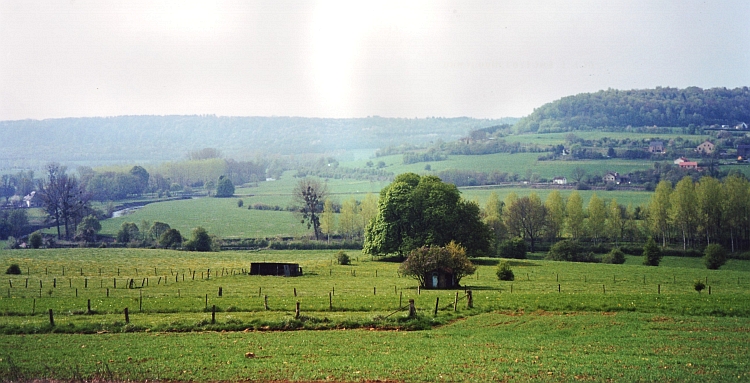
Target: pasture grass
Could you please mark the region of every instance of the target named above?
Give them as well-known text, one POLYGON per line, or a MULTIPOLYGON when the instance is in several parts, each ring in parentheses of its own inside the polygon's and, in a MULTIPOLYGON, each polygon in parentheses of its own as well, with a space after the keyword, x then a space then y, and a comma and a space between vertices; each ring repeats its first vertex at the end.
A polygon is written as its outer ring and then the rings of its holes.
POLYGON ((457 381, 479 382, 496 381, 680 381, 688 382, 743 381, 749 380, 750 340, 746 318, 667 316, 626 312, 580 313, 503 311, 494 311, 470 317, 430 331, 373 331, 365 330, 269 332, 129 333, 89 335, 52 334, 0 337, 0 375, 7 380, 21 380, 30 378, 75 379, 94 377, 109 380, 227 381, 234 380, 273 381, 329 381, 394 380, 412 382, 457 381), (254 357, 245 357, 249 351, 254 357))
POLYGON ((665 258, 659 268, 639 265, 641 258, 628 256, 625 265, 579 264, 531 259, 510 261, 517 280, 510 282, 498 281, 494 273, 498 259, 475 259, 479 272, 462 280, 462 285, 473 292, 474 308, 468 308, 463 290, 417 290, 415 280, 398 276, 398 263, 378 261, 351 251, 353 266, 335 265, 336 251, 281 251, 198 253, 140 249, 59 249, 51 250, 0 250, 0 269, 17 262, 24 274, 6 277, 0 293, 0 345, 0 379, 27 380, 32 378, 71 379, 216 381, 225 380, 331 380, 476 381, 507 380, 530 381, 720 381, 749 379, 750 341, 750 272, 747 261, 730 260, 721 270, 705 270, 700 258, 665 258), (297 278, 248 276, 241 272, 257 261, 299 262, 305 275, 297 278), (697 293, 692 287, 695 279, 707 280, 712 292, 697 293), (419 315, 410 321, 402 309, 413 298, 419 315), (48 324, 47 309, 55 312, 55 328, 48 324), (216 322, 211 324, 211 306, 217 305, 216 322), (137 281, 134 289, 125 288, 128 277, 137 281), (295 318, 295 302, 301 302, 301 317, 295 318), (123 308, 130 310, 130 323, 124 323, 123 308), (452 307, 456 292, 461 297, 455 313, 452 307), (85 313, 88 298, 92 304, 92 314, 85 313), (328 293, 332 293, 333 310, 329 308, 328 293), (435 302, 439 298, 438 314, 434 315, 435 302), (278 331, 274 330, 327 330, 323 331, 278 331), (146 277, 149 285, 139 286, 146 277), (267 294, 269 309, 263 305, 267 294))

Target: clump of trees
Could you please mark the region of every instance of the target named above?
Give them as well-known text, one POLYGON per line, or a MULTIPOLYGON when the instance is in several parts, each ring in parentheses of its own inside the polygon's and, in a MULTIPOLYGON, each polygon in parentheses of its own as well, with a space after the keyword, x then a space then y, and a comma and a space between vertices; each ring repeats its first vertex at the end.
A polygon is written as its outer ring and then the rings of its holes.
POLYGON ((450 273, 454 276, 457 286, 463 277, 473 274, 476 270, 476 266, 473 265, 466 254, 466 249, 455 242, 450 242, 445 247, 430 245, 432 246, 423 246, 412 250, 405 261, 401 265, 399 269, 401 274, 411 277, 419 282, 420 286, 425 287, 425 279, 428 275, 437 270, 442 270, 450 273))
POLYGON ((223 176, 219 177, 216 189, 215 197, 220 198, 226 198, 234 196, 235 189, 234 185, 231 180, 227 177, 222 175, 223 176))
POLYGON ((381 191, 378 203, 378 213, 366 226, 363 253, 380 256, 394 253, 401 257, 415 249, 425 246, 444 246, 454 240, 466 249, 467 253, 473 256, 486 254, 490 251, 491 233, 488 227, 481 221, 479 204, 462 199, 456 186, 442 182, 437 176, 422 176, 412 173, 398 175, 393 182, 381 191))
POLYGON ((196 227, 198 228, 193 229, 191 239, 184 243, 184 249, 190 251, 206 252, 219 250, 219 245, 216 239, 209 235, 205 229, 201 227, 196 227))

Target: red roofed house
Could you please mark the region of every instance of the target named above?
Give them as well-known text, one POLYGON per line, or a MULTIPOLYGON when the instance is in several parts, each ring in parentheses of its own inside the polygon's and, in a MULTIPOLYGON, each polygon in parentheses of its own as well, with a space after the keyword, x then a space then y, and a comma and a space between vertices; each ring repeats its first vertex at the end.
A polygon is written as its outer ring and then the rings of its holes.
POLYGON ((696 162, 688 161, 684 161, 679 164, 680 169, 687 169, 700 170, 698 167, 698 163, 696 162))

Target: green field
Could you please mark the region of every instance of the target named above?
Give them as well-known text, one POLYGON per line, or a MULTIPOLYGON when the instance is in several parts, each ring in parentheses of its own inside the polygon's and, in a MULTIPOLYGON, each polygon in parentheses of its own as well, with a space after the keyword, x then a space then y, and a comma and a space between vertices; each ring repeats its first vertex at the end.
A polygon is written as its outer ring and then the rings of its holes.
POLYGON ((747 381, 750 377, 750 262, 731 260, 720 270, 706 270, 699 258, 665 258, 660 267, 640 266, 640 258, 629 256, 625 265, 575 264, 532 259, 512 262, 516 281, 500 283, 494 275, 496 259, 478 259, 478 273, 461 281, 473 293, 474 307, 469 309, 463 290, 418 291, 415 280, 398 277, 398 263, 375 261, 352 252, 353 266, 334 265, 335 251, 278 251, 199 253, 138 249, 0 250, 0 268, 16 262, 24 274, 8 277, 0 299, 0 334, 0 364, 0 376, 4 379, 37 377, 71 379, 87 377, 127 380, 321 380, 488 381, 492 380, 545 381, 610 380, 619 381, 747 381), (296 278, 247 276, 240 273, 255 261, 298 261, 306 275, 296 278), (415 322, 405 320, 406 313, 399 308, 413 298, 419 314, 415 322), (694 280, 707 281, 712 293, 693 291, 694 280), (400 331, 413 325, 435 326, 432 330, 400 331), (55 328, 49 326, 47 309, 55 312, 55 328), (211 324, 210 306, 217 305, 216 324, 211 324), (263 331, 281 329, 330 329, 325 331, 263 331), (130 324, 124 324, 123 308, 130 308, 130 324), (294 319, 295 302, 300 302, 301 318, 294 319), (86 316, 86 303, 90 298, 93 314, 86 316), (125 285, 129 277, 137 282, 132 290, 125 285), (256 358, 245 358, 246 351, 255 353, 256 358), (460 299, 454 313, 456 291, 460 299), (433 313, 438 298, 438 314, 433 313))
MULTIPOLYGON (((285 208, 292 204, 292 190, 298 180, 287 173, 281 180, 261 183, 256 187, 237 188, 235 198, 198 198, 149 204, 133 213, 125 216, 102 221, 102 234, 115 235, 123 222, 134 222, 138 224, 143 220, 164 222, 177 229, 185 236, 189 236, 192 229, 198 226, 204 227, 209 233, 226 238, 302 237, 311 233, 294 214, 286 210, 274 211, 264 211, 247 208, 257 203, 285 208), (244 205, 241 209, 236 205, 239 199, 243 200, 244 205)), ((389 183, 351 180, 327 180, 331 199, 340 203, 352 197, 361 201, 367 193, 377 194, 389 183)), ((537 189, 517 187, 465 187, 460 189, 464 198, 476 201, 483 205, 491 193, 495 191, 502 200, 511 192, 521 196, 536 193, 544 200, 553 189, 537 189)), ((579 191, 586 205, 593 193, 607 201, 614 198, 621 204, 646 205, 651 197, 652 192, 628 191, 589 191, 579 191)), ((561 190, 561 194, 566 198, 573 190, 561 190)))

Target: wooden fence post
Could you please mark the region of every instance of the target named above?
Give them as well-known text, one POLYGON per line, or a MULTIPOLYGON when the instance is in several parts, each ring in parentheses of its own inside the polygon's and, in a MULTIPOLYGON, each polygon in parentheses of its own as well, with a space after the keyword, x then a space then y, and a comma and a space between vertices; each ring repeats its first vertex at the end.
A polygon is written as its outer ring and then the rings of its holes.
POLYGON ((207 308, 208 298, 208 294, 206 294, 205 297, 205 308, 207 308))
POLYGON ((49 309, 49 316, 50 326, 54 327, 55 326, 54 321, 53 314, 53 310, 51 309, 49 309))
POLYGON ((409 318, 412 318, 416 317, 416 310, 415 306, 414 299, 410 299, 409 302, 409 318))
POLYGON ((128 309, 126 306, 124 309, 125 323, 128 324, 129 324, 129 314, 128 309))
POLYGON ((143 303, 142 291, 139 291, 139 311, 142 312, 142 301, 143 303))
POLYGON ((467 297, 467 306, 469 309, 473 308, 473 297, 472 290, 468 290, 466 291, 467 297))
POLYGON ((459 293, 457 290, 455 294, 454 305, 454 312, 458 311, 457 310, 458 298, 459 293))
POLYGON ((373 287, 373 294, 376 295, 376 287, 373 287))
POLYGON ((436 297, 436 302, 434 312, 434 316, 437 316, 439 305, 439 297, 436 297))
POLYGON ((91 315, 91 304, 90 299, 87 299, 87 314, 91 315))
POLYGON ((300 302, 298 301, 296 302, 295 315, 295 319, 299 319, 300 313, 300 302))
POLYGON ((333 311, 332 302, 332 294, 333 293, 329 292, 329 310, 333 311))
POLYGON ((36 314, 35 313, 35 306, 36 300, 34 297, 33 302, 32 311, 32 315, 36 314))
POLYGON ((218 297, 222 297, 223 291, 222 287, 219 287, 218 290, 218 297))
POLYGON ((658 294, 660 294, 660 284, 658 284, 658 294))
POLYGON ((293 293, 294 297, 297 297, 297 291, 295 287, 293 290, 293 293))
POLYGON ((212 311, 211 324, 215 324, 215 318, 216 306, 214 305, 212 305, 212 311))
POLYGON ((106 297, 109 297, 109 288, 107 288, 106 291, 106 297))
POLYGON ((268 301, 268 297, 266 294, 264 297, 264 304, 265 310, 269 310, 268 301))

